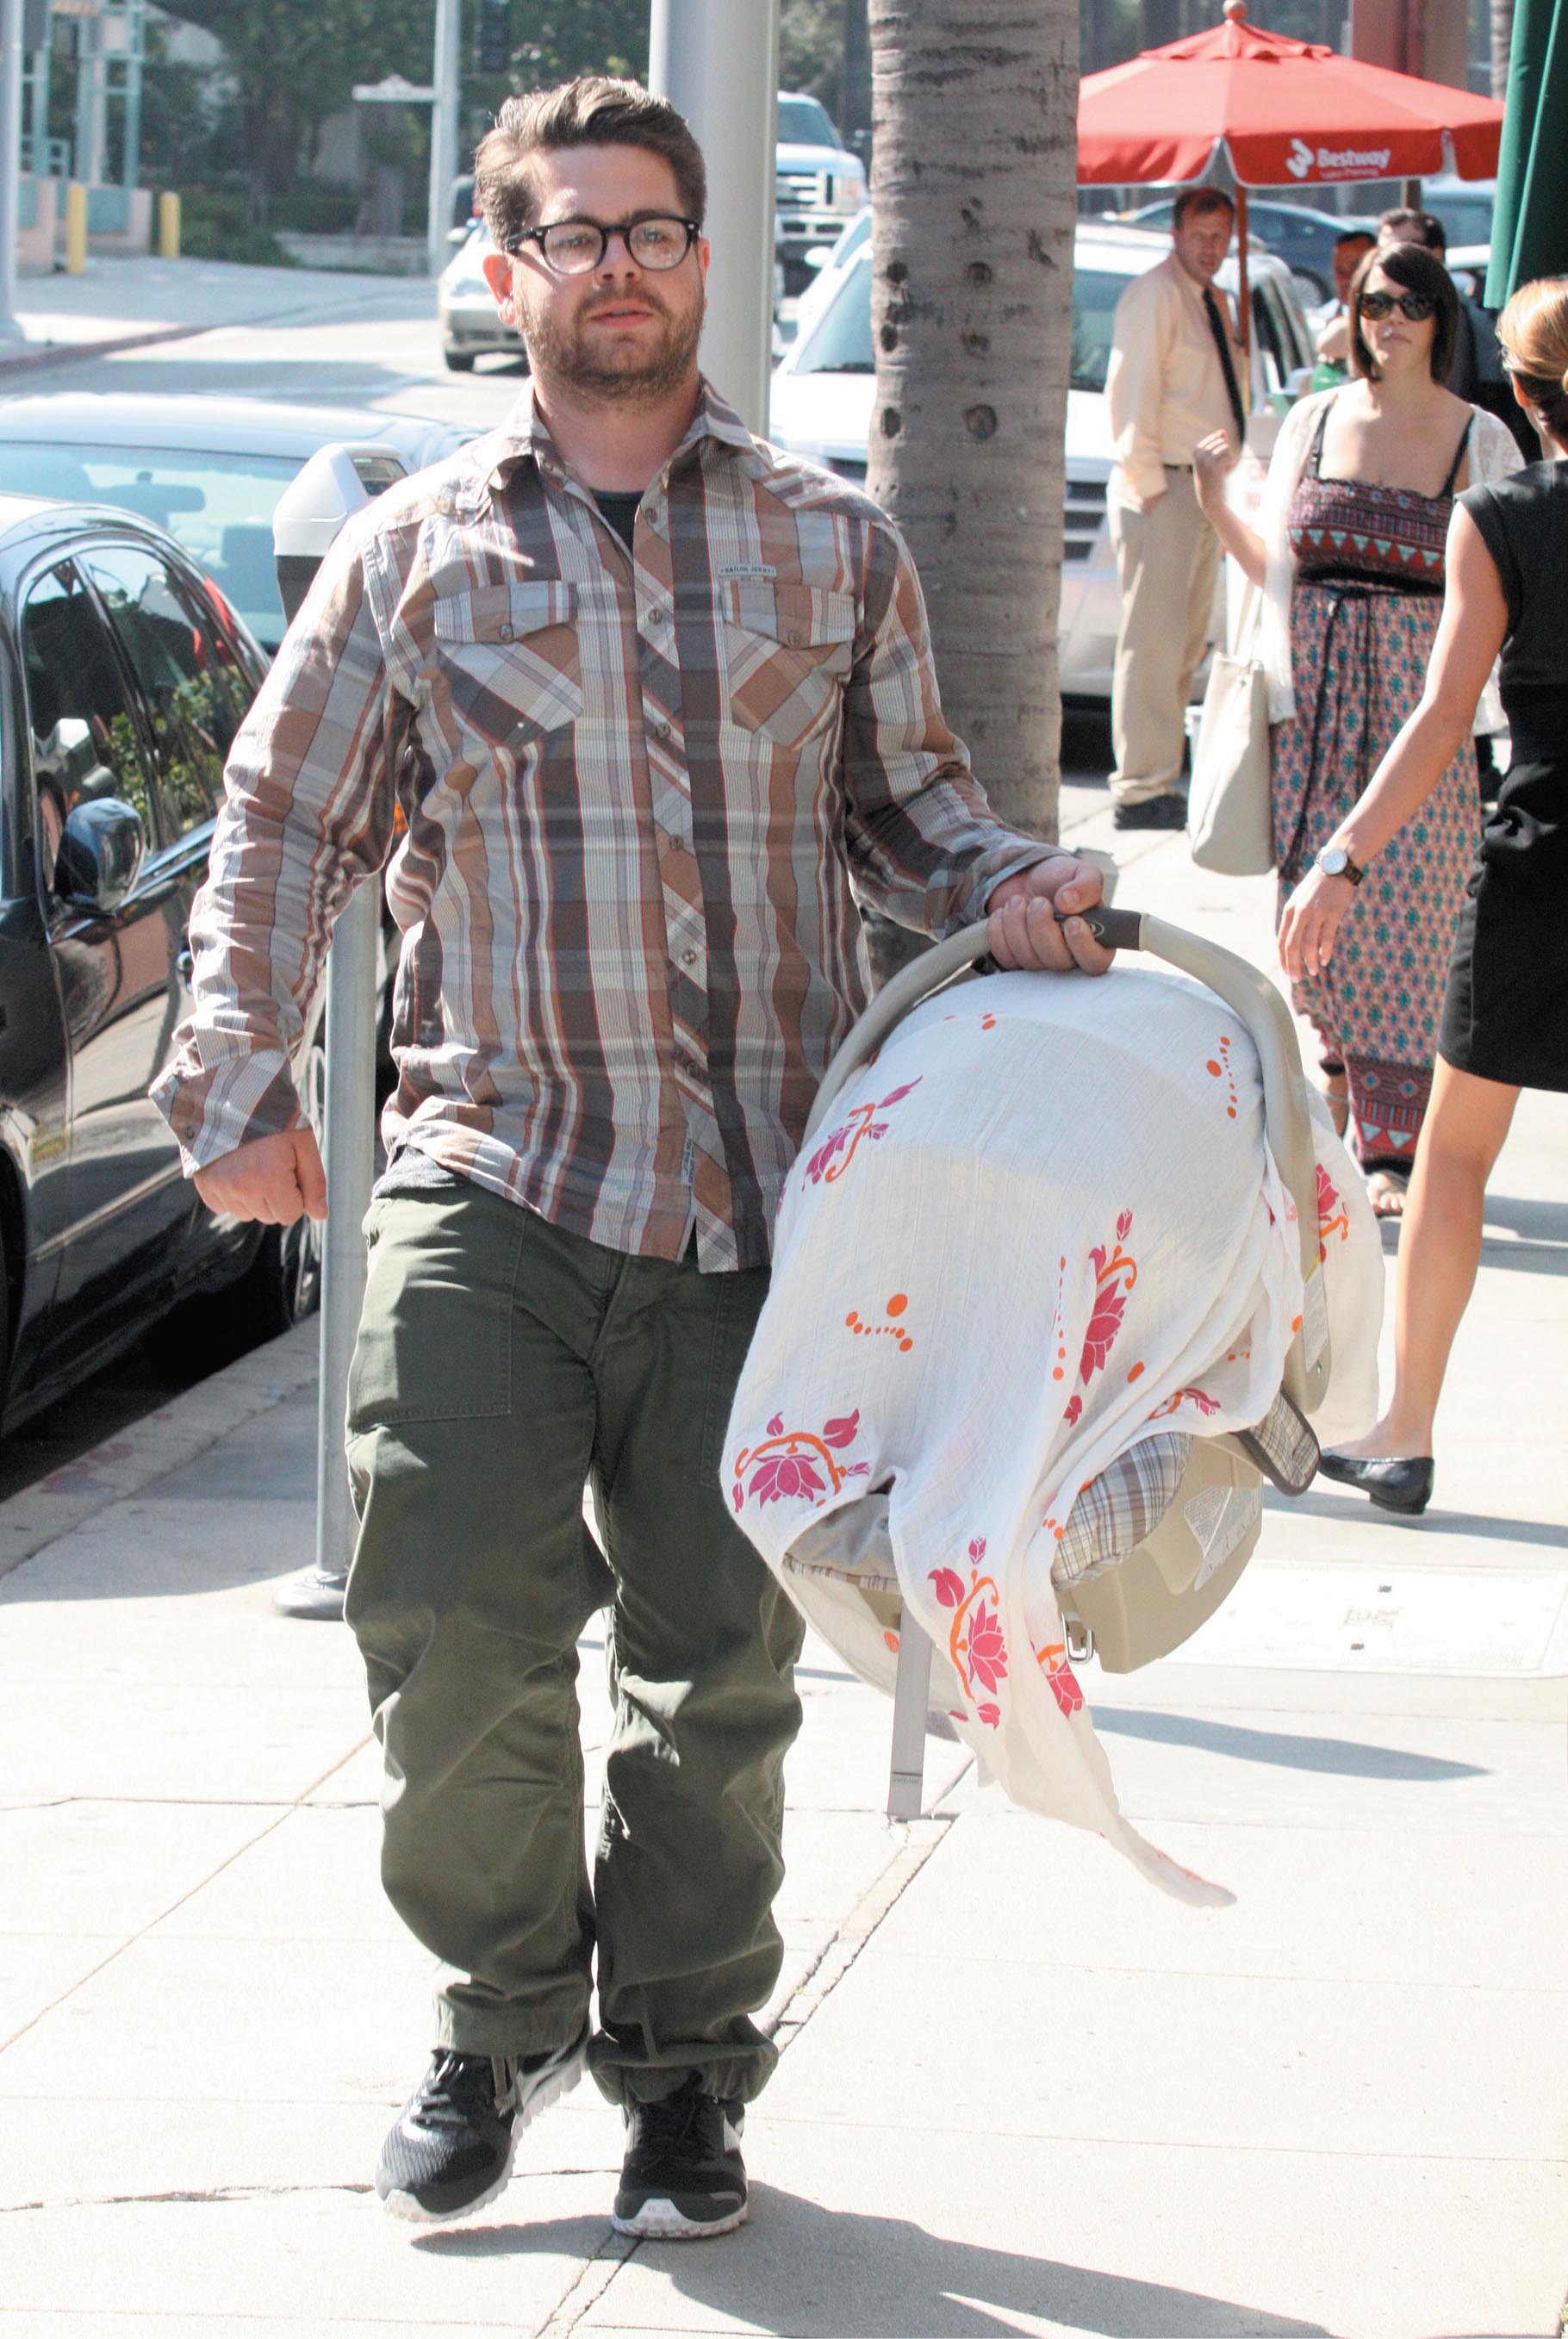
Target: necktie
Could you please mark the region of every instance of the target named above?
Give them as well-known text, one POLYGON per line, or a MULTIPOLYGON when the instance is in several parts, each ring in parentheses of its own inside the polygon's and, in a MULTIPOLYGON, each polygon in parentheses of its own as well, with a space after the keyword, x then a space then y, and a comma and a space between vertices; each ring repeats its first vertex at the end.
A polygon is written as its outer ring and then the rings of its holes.
POLYGON ((1212 287, 1204 287, 1202 298, 1209 327, 1217 347, 1228 396, 1237 429, 1238 452, 1245 443, 1245 410, 1233 360, 1229 336, 1212 287))

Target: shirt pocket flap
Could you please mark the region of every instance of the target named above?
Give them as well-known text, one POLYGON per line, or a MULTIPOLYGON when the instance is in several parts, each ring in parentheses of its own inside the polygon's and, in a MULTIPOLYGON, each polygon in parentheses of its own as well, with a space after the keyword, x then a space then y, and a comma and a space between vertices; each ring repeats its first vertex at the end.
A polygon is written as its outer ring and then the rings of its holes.
POLYGON ((724 614, 729 622, 793 650, 828 649, 855 640, 858 613, 853 594, 801 584, 732 578, 725 583, 724 614))
POLYGON ((440 598, 435 604, 434 627, 437 639, 459 646, 505 643, 521 639, 550 627, 571 624, 577 612, 577 588, 558 580, 539 580, 522 583, 475 587, 467 592, 440 598))

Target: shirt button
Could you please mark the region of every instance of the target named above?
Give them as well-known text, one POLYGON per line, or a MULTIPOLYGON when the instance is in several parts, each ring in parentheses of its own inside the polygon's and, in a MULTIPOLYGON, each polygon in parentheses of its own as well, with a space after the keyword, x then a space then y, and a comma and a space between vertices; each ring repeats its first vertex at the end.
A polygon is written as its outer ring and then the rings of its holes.
POLYGON ((656 627, 661 627, 667 622, 668 613, 664 607, 656 607, 650 611, 648 620, 649 625, 656 627))
POLYGON ((510 625, 502 625, 498 630, 498 638, 504 641, 511 641, 514 637, 514 630, 510 625))
POLYGON ((689 967, 697 963, 698 953, 695 949, 689 949, 682 952, 682 962, 689 967))
POLYGON ((672 726, 668 722, 661 719, 655 724, 655 735, 662 741, 669 741, 673 735, 672 726))

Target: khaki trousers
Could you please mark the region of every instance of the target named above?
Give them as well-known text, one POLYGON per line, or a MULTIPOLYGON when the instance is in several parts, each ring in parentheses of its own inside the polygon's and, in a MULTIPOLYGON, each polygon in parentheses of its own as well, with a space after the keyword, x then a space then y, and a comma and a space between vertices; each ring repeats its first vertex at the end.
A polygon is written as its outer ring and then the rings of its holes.
POLYGON ((694 2069, 711 2093, 750 2098, 768 2077, 777 2053, 751 2018, 778 1979, 783 1946, 770 1910, 783 1876, 784 1757, 801 1720, 792 1672, 803 1638, 799 1619, 735 1522, 719 1479, 728 1409, 768 1283, 767 1269, 699 1275, 695 1261, 625 1256, 561 1229, 511 1201, 470 1187, 459 1194, 394 1194, 371 1202, 368 1283, 349 1396, 349 1462, 360 1526, 347 1598, 385 1759, 383 1883, 402 1920, 441 1962, 436 2040, 475 2055, 525 2056, 567 2044, 583 2027, 597 1979, 599 2018, 588 2058, 602 2090, 618 2102, 657 2099, 694 2069), (606 1590, 582 1523, 582 1489, 590 1474, 614 1590, 606 1652, 616 1708, 591 1881, 584 1857, 584 1770, 576 1690, 578 1634, 606 1590))
POLYGON ((1198 507, 1191 472, 1166 469, 1167 492, 1146 512, 1111 503, 1108 522, 1120 581, 1120 617, 1112 684, 1112 739, 1115 765, 1109 785, 1117 803, 1136 804, 1171 790, 1178 785, 1185 743, 1185 711, 1208 637, 1220 552, 1218 539, 1198 507))

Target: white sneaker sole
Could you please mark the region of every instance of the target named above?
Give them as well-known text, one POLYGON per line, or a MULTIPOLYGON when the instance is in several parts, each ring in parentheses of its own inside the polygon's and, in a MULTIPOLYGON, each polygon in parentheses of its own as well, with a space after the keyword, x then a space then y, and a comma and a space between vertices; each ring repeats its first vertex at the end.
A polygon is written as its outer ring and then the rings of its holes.
POLYGON ((715 2237, 737 2229, 747 2218, 747 2204, 718 2220, 699 2222, 686 2218, 668 2198, 656 2197, 646 2202, 631 2218, 612 2215, 612 2228, 625 2236, 679 2241, 715 2237))
POLYGON ((577 2085, 587 2067, 587 2048, 585 2040, 567 2059, 541 2074, 514 2116, 505 2166, 491 2186, 471 2201, 450 2210, 434 2211, 425 2206, 411 2194, 397 2189, 380 2198, 384 2213, 403 2222, 422 2226, 446 2226, 470 2219, 498 2198, 511 2180, 518 2140, 532 2121, 577 2085))

